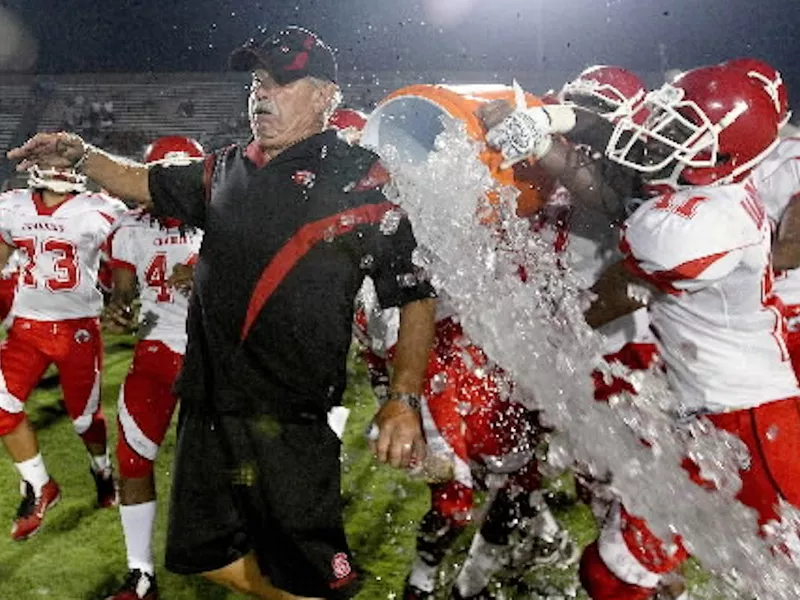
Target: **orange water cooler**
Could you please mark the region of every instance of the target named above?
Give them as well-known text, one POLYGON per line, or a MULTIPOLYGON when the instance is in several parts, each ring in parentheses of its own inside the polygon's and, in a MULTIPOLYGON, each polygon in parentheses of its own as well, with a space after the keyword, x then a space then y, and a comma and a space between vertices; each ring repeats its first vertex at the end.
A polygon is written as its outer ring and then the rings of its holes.
MULTIPOLYGON (((437 85, 422 84, 408 86, 394 91, 381 101, 369 117, 362 136, 362 144, 380 151, 390 145, 402 159, 415 162, 424 160, 433 149, 435 139, 444 129, 444 120, 454 119, 464 123, 467 134, 475 140, 484 141, 485 131, 476 111, 481 105, 493 100, 502 99, 514 104, 515 100, 514 90, 510 86, 494 85, 437 85)), ((493 178, 501 184, 515 186, 520 192, 517 198, 517 214, 522 217, 529 216, 542 206, 553 190, 553 182, 534 164, 524 162, 507 169, 499 168, 503 157, 496 151, 485 146, 478 157, 488 168, 493 178)), ((543 102, 531 94, 525 94, 527 106, 540 106, 543 102)))

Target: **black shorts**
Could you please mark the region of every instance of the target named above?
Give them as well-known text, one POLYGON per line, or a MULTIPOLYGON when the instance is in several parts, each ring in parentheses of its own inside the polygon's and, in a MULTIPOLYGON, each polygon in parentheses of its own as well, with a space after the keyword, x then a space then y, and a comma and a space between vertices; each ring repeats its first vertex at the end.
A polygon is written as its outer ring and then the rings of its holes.
POLYGON ((264 415, 246 417, 225 415, 212 419, 190 401, 183 401, 178 429, 166 551, 166 566, 171 572, 191 574, 220 569, 254 550, 262 571, 276 587, 296 595, 337 599, 351 598, 358 590, 358 579, 344 533, 340 484, 340 441, 324 419, 295 423, 280 423, 264 415))

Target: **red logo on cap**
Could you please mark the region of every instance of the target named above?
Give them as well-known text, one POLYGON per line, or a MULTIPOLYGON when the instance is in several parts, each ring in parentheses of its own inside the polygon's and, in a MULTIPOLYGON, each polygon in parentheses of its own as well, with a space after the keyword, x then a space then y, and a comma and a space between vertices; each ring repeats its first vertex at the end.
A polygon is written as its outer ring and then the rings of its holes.
POLYGON ((306 67, 309 57, 309 52, 316 42, 314 36, 309 35, 306 39, 303 44, 304 51, 297 54, 293 62, 284 68, 288 71, 297 70, 301 70, 306 67))
POLYGON ((334 555, 331 561, 331 565, 334 576, 338 579, 343 579, 350 575, 352 571, 347 555, 341 552, 334 555))

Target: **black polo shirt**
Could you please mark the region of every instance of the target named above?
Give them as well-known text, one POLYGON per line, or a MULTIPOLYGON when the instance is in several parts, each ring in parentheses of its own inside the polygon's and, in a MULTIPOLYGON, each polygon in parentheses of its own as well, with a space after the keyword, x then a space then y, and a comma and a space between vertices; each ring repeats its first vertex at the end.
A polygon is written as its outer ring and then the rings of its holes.
POLYGON ((205 231, 197 266, 188 322, 189 341, 177 392, 184 401, 207 399, 220 413, 269 413, 288 419, 301 413, 320 415, 339 402, 346 383, 346 358, 351 339, 354 298, 366 274, 374 279, 381 305, 390 307, 433 296, 433 290, 410 259, 416 244, 408 219, 387 201, 380 188, 389 179, 374 153, 341 141, 333 131, 326 131, 296 144, 263 165, 256 146, 232 146, 208 156, 204 161, 185 165, 157 165, 150 168, 149 185, 156 213, 180 219, 205 231))

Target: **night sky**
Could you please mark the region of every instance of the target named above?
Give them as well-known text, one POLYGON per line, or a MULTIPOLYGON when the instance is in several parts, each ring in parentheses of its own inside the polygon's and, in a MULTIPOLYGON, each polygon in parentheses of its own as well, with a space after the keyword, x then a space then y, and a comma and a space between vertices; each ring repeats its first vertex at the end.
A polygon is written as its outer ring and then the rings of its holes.
POLYGON ((670 68, 685 68, 745 55, 765 59, 784 72, 796 112, 800 106, 800 41, 800 0, 503 0, 263 0, 259 2, 239 0, 0 0, 0 4, 16 12, 39 41, 38 73, 206 70, 222 70, 228 52, 264 26, 271 30, 292 22, 312 29, 337 50, 341 70, 354 70, 368 78, 373 71, 442 69, 489 70, 513 76, 514 70, 530 70, 539 63, 550 69, 576 72, 593 63, 619 64, 635 70, 652 72, 670 68), (445 20, 433 6, 443 6, 459 14, 445 20))

